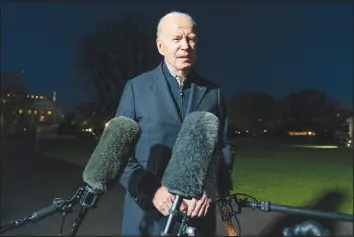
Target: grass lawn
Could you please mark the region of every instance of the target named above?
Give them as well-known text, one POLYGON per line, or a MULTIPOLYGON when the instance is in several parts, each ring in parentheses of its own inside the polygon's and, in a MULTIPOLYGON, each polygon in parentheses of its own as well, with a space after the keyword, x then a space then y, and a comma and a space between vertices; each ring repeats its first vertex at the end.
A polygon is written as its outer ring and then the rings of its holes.
MULTIPOLYGON (((281 146, 264 142, 236 140, 235 142, 238 148, 233 176, 235 192, 241 192, 246 193, 255 197, 259 200, 266 200, 276 204, 295 206, 304 206, 315 201, 326 193, 333 190, 343 192, 346 199, 340 206, 339 212, 353 214, 353 155, 352 150, 343 148, 335 149, 318 149, 304 148, 281 146)), ((39 143, 40 148, 46 155, 84 167, 97 143, 97 141, 90 140, 74 140, 44 140, 39 143)))
POLYGON ((334 149, 317 149, 292 147, 288 147, 283 144, 279 146, 256 143, 254 145, 240 141, 238 148, 233 175, 235 192, 239 192, 246 193, 255 197, 259 200, 266 200, 276 204, 295 206, 304 206, 314 202, 318 199, 323 197, 327 192, 334 191, 339 191, 345 195, 345 200, 338 211, 348 214, 353 214, 353 154, 352 150, 344 148, 334 149))

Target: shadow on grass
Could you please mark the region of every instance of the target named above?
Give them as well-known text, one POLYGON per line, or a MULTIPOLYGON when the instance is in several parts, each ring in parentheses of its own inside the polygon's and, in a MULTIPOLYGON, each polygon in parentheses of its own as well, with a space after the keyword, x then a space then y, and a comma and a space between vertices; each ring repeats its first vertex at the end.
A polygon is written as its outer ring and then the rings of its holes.
MULTIPOLYGON (((307 220, 314 220, 320 224, 323 227, 329 230, 334 235, 339 229, 339 221, 319 218, 314 218, 310 216, 291 214, 284 214, 286 215, 277 219, 271 224, 265 230, 261 232, 260 236, 267 236, 271 237, 278 236, 283 236, 282 232, 284 227, 292 227, 303 222, 307 220)), ((309 205, 304 207, 305 208, 311 210, 318 210, 328 212, 338 212, 340 207, 346 200, 346 194, 344 191, 336 190, 331 190, 323 195, 323 196, 313 203, 309 205)))

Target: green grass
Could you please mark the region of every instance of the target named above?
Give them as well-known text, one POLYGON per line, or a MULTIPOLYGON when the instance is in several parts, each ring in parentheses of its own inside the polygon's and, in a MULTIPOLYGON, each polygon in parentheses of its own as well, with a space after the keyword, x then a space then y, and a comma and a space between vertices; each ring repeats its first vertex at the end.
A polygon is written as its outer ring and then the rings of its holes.
POLYGON ((351 150, 347 149, 323 149, 299 148, 280 146, 261 144, 252 145, 246 142, 243 147, 241 142, 236 159, 233 175, 234 191, 239 192, 246 193, 255 197, 259 200, 266 200, 276 204, 295 206, 305 206, 314 202, 324 196, 327 192, 336 191, 342 192, 346 199, 340 206, 338 211, 349 214, 353 214, 353 155, 351 150))
MULTIPOLYGON (((327 193, 333 190, 343 192, 346 199, 337 211, 349 214, 353 214, 353 155, 351 150, 343 148, 337 149, 319 149, 303 148, 286 146, 286 144, 271 143, 258 140, 236 140, 235 142, 238 148, 233 175, 234 187, 234 192, 239 192, 246 193, 255 197, 259 200, 266 200, 276 204, 295 206, 304 206, 315 201, 327 193)), ((89 140, 50 140, 40 141, 39 145, 42 152, 51 157, 69 162, 84 167, 97 143, 97 141, 89 140)))

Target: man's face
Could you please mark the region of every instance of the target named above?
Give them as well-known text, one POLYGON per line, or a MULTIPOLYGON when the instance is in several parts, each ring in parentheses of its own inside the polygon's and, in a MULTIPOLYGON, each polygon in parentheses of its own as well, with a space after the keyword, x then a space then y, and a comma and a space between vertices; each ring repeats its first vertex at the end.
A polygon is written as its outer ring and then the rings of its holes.
POLYGON ((166 20, 162 26, 162 31, 161 38, 157 40, 157 46, 160 54, 164 56, 166 62, 177 70, 181 70, 183 71, 192 67, 196 59, 196 53, 197 39, 196 35, 195 30, 191 21, 187 17, 181 16, 174 16, 166 20))

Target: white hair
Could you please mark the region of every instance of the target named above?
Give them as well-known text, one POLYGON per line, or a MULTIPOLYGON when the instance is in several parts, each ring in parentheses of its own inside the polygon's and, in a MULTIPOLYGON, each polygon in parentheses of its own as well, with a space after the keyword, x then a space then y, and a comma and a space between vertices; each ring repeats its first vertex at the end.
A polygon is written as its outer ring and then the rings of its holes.
POLYGON ((157 28, 157 39, 161 39, 163 29, 162 28, 164 22, 167 18, 175 16, 180 16, 187 17, 191 22, 194 28, 195 26, 196 28, 196 23, 193 19, 189 14, 176 11, 172 11, 164 16, 160 19, 157 28))

